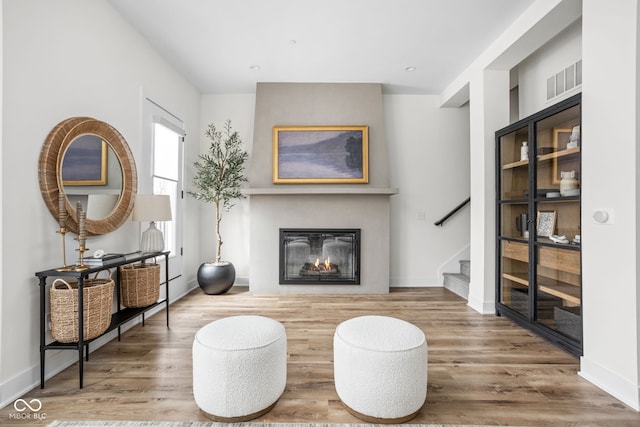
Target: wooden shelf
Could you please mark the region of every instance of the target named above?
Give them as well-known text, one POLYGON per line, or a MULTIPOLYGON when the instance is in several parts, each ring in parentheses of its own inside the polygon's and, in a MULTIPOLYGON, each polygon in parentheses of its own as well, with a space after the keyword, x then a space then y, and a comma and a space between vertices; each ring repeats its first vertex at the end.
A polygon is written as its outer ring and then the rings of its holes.
MULTIPOLYGON (((109 327, 100 335, 94 338, 88 340, 84 340, 84 345, 88 345, 92 342, 100 338, 104 335, 112 331, 117 329, 124 324, 154 308, 162 304, 166 304, 166 300, 164 299, 148 306, 135 308, 123 308, 112 314, 109 327)), ((78 342, 62 343, 58 341, 54 341, 46 345, 46 349, 65 349, 69 348, 77 350, 78 342)))
POLYGON ((581 245, 578 243, 572 243, 571 241, 568 243, 559 243, 553 242, 550 238, 541 236, 536 236, 536 240, 539 246, 548 246, 566 250, 580 251, 581 245))
POLYGON ((503 273, 503 278, 510 280, 528 287, 529 285, 527 274, 523 273, 503 273))
POLYGON ((540 162, 559 158, 570 155, 580 153, 580 146, 579 146, 569 149, 561 150, 554 152, 538 156, 537 155, 537 160, 540 162))
MULTIPOLYGON (((538 286, 538 290, 542 291, 560 298, 572 304, 580 305, 581 301, 580 292, 580 288, 576 286, 569 284, 552 280, 551 279, 538 277, 537 282, 538 286)), ((522 273, 503 273, 502 278, 509 280, 527 287, 530 285, 526 274, 522 273)))
POLYGON ((506 164, 502 166, 502 169, 505 170, 511 169, 519 167, 528 165, 529 164, 529 160, 527 159, 528 160, 523 160, 511 163, 506 164))
POLYGON ((537 280, 538 288, 539 290, 558 297, 568 302, 578 305, 581 303, 580 288, 577 286, 538 276, 537 280))

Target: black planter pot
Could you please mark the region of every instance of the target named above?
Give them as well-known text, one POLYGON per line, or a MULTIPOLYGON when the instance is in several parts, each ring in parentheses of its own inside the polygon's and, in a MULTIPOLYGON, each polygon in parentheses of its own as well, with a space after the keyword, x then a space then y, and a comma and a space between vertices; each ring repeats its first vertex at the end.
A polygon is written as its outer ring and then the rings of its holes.
POLYGON ((235 269, 232 263, 228 262, 210 262, 200 264, 197 274, 197 280, 200 287, 206 294, 215 295, 226 293, 233 285, 235 280, 235 269))

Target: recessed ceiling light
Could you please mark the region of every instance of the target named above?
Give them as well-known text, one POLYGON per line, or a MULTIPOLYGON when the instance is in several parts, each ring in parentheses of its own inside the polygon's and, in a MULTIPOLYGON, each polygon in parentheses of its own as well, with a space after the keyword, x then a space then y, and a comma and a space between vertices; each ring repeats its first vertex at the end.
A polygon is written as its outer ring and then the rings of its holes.
POLYGON ((414 66, 408 66, 404 68, 404 71, 408 72, 412 72, 416 70, 416 67, 414 66))
POLYGON ((296 45, 297 43, 298 42, 294 39, 290 39, 289 42, 291 45, 296 45))
POLYGON ((250 70, 255 71, 259 71, 261 69, 260 65, 254 64, 256 65, 252 65, 248 68, 250 68, 250 70))

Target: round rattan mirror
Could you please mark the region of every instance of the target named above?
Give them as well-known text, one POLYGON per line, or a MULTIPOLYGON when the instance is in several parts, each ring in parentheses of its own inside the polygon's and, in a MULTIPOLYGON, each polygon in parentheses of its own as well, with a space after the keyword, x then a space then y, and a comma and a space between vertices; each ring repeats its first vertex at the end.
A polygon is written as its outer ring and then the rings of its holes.
MULTIPOLYGON (((65 156, 69 148, 73 143, 91 136, 105 142, 109 149, 104 151, 113 154, 119 163, 118 176, 118 183, 119 193, 114 195, 115 203, 102 217, 94 218, 88 217, 86 221, 86 227, 88 235, 101 235, 115 230, 125 222, 132 211, 137 187, 137 173, 134 158, 124 137, 113 127, 107 123, 88 117, 72 117, 61 122, 53 128, 47 137, 41 150, 39 161, 39 182, 42 195, 48 209, 54 217, 58 219, 59 207, 59 194, 65 190, 62 172, 65 156)), ((67 230, 76 233, 78 232, 78 220, 75 205, 66 197, 66 208, 68 213, 67 230)), ((96 185, 106 185, 100 183, 96 185)))

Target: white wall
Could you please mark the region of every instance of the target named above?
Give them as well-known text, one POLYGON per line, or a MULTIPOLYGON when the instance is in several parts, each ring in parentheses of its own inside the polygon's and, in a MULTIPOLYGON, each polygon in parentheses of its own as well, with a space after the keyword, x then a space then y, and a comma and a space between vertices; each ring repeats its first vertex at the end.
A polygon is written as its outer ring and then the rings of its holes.
MULTIPOLYGON (((50 129, 63 119, 74 116, 90 116, 109 123, 119 130, 128 142, 135 157, 139 157, 141 150, 141 91, 153 94, 156 101, 185 119, 187 158, 192 160, 199 143, 199 94, 125 22, 106 0, 85 1, 81 0, 12 0, 3 2, 4 72, 2 147, 2 265, 12 267, 2 269, 1 329, 0 406, 4 405, 39 382, 39 289, 34 273, 62 264, 60 236, 56 234, 57 223, 48 211, 40 194, 37 171, 40 148, 50 129)), ((127 221, 117 232, 88 239, 87 247, 121 252, 136 250, 138 246, 139 224, 127 221)), ((48 351, 47 373, 51 373, 78 359, 77 353, 48 351)), ((197 254, 199 237, 196 231, 185 237, 186 250, 197 254)), ((192 213, 196 205, 188 203, 186 221, 193 230, 198 228, 199 218, 192 213)), ((67 235, 67 260, 76 258, 72 237, 67 235)), ((186 276, 172 291, 172 295, 186 291, 186 276)), ((195 267, 187 260, 184 271, 195 271, 195 267)), ((149 174, 148 170, 139 170, 139 174, 149 174)))
POLYGON ((585 0, 583 20, 583 62, 582 153, 582 228, 583 306, 584 354, 581 360, 581 375, 636 409, 640 411, 640 323, 638 277, 638 155, 639 50, 638 37, 640 12, 636 0, 620 0, 613 2, 585 0), (614 220, 604 224, 596 223, 592 218, 593 212, 599 209, 607 210, 614 215, 614 220))
POLYGON ((390 169, 390 187, 399 189, 399 193, 391 197, 391 260, 390 281, 392 286, 440 286, 443 278, 438 276, 438 269, 469 243, 470 210, 468 206, 447 221, 443 227, 436 227, 434 223, 469 196, 469 114, 468 105, 458 109, 439 109, 439 97, 426 95, 384 95, 384 106, 390 169))
MULTIPOLYGON (((0 3, 0 100, 3 96, 4 76, 3 72, 4 68, 4 36, 3 13, 3 8, 0 3)), ((3 306, 1 302, 4 300, 3 293, 4 288, 2 275, 0 273, 0 367, 3 363, 3 348, 6 348, 2 341, 3 317, 3 306)), ((4 241, 3 229, 4 227, 3 212, 5 207, 3 190, 4 182, 2 173, 0 173, 0 242, 4 241)), ((4 165, 3 156, 3 148, 4 144, 3 131, 3 110, 4 102, 0 102, 0 165, 4 165)), ((4 245, 0 244, 0 272, 4 270, 4 257, 3 253, 4 245)), ((0 407, 3 406, 0 398, 0 407)))
POLYGON ((468 305, 481 313, 488 314, 495 314, 495 239, 496 233, 495 220, 496 216, 495 203, 495 131, 508 124, 510 111, 509 104, 510 95, 509 70, 484 70, 474 76, 470 83, 471 106, 470 111, 470 156, 472 160, 470 168, 471 186, 471 261, 474 266, 471 270, 468 300, 468 305))
POLYGON ((519 110, 520 118, 526 117, 581 91, 580 86, 557 97, 547 102, 546 95, 547 91, 546 86, 549 77, 582 59, 582 20, 579 19, 541 48, 518 65, 519 101, 519 110))

